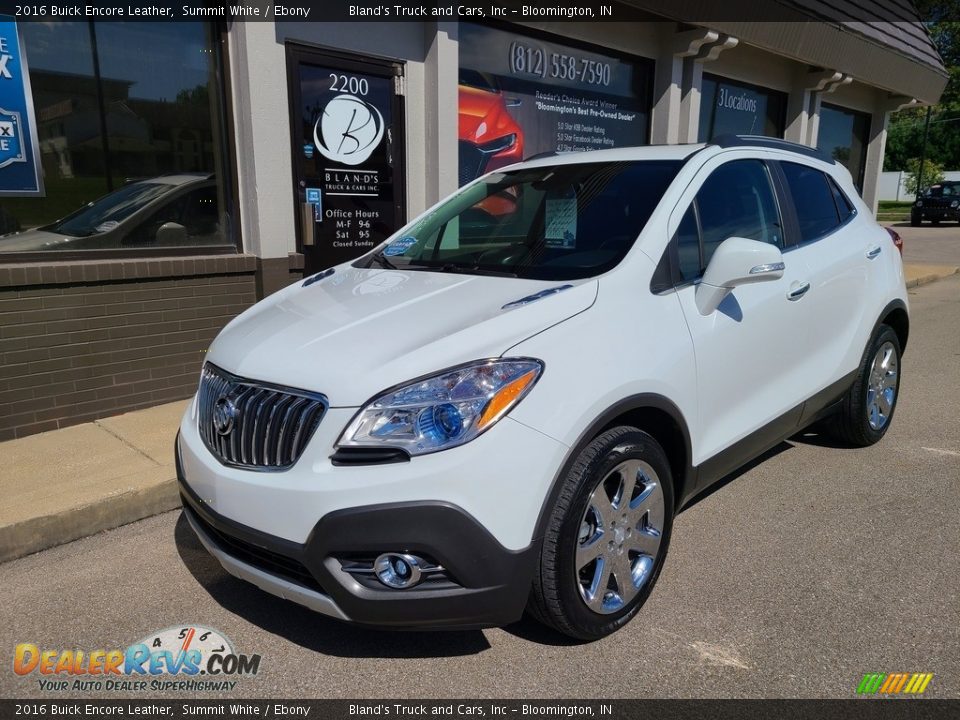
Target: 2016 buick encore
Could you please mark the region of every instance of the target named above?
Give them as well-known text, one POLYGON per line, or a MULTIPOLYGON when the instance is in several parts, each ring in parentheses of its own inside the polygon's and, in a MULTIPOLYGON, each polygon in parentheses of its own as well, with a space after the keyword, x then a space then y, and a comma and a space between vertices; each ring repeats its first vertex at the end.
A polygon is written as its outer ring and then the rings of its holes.
POLYGON ((807 425, 822 419, 850 445, 865 446, 881 440, 894 416, 909 322, 902 264, 891 236, 873 220, 844 167, 808 148, 767 138, 725 137, 706 145, 630 148, 536 158, 481 177, 415 219, 375 251, 277 292, 233 320, 212 343, 196 397, 183 418, 177 443, 178 475, 186 516, 203 545, 233 574, 265 590, 341 620, 386 627, 462 628, 509 624, 527 611, 575 639, 601 638, 628 623, 651 593, 664 561, 675 514, 707 487, 807 425))

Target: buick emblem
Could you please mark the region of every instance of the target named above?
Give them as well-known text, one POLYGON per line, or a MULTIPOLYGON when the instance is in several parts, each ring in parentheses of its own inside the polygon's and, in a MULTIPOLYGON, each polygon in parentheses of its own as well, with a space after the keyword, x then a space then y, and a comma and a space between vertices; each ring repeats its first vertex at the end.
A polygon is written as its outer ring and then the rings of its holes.
POLYGON ((233 402, 226 396, 222 396, 216 402, 213 411, 213 424, 215 429, 219 435, 224 436, 230 433, 234 427, 237 414, 237 408, 233 402))

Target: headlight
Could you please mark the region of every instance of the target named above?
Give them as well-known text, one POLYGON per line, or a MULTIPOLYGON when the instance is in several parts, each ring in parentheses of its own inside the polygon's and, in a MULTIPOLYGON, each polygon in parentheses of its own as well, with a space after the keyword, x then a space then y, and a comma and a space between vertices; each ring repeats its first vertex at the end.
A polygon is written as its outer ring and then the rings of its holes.
POLYGON ((954 208, 960 207, 960 201, 956 200, 954 200, 950 203, 950 207, 956 209, 954 208))
POLYGON ((479 150, 484 153, 490 154, 502 151, 512 147, 515 145, 517 138, 517 134, 509 134, 478 146, 479 150))
POLYGON ((918 207, 918 208, 923 206, 923 204, 922 200, 917 200, 916 203, 916 207, 918 207))
POLYGON ((470 441, 492 426, 518 403, 533 387, 543 370, 543 362, 534 359, 519 358, 480 361, 451 369, 388 391, 368 402, 346 428, 338 442, 339 447, 358 447, 385 446, 405 449, 410 455, 419 455, 455 447, 470 441))

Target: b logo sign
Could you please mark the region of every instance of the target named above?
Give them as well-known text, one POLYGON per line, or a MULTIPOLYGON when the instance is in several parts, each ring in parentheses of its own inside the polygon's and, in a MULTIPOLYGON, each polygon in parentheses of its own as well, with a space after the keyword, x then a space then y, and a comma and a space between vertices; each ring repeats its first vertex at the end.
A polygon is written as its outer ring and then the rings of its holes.
POLYGON ((330 160, 352 166, 360 165, 367 160, 381 142, 384 134, 384 122, 380 111, 373 105, 353 95, 341 94, 333 98, 326 106, 314 126, 314 141, 320 153, 330 160))

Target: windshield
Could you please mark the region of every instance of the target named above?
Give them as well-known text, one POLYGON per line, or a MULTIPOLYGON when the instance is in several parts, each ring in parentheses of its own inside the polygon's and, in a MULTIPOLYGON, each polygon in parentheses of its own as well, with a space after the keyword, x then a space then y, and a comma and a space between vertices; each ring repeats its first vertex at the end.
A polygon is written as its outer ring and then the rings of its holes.
POLYGON ((381 266, 401 269, 502 275, 545 280, 567 280, 594 276, 613 268, 627 254, 680 167, 681 161, 635 161, 562 165, 492 174, 469 186, 398 234, 382 251, 360 258, 358 267, 381 266))
POLYGON ((40 229, 77 237, 85 237, 112 230, 123 220, 142 208, 155 199, 175 189, 175 185, 156 183, 134 183, 123 187, 94 201, 56 222, 40 229))
POLYGON ((464 68, 459 69, 459 85, 471 87, 491 92, 500 92, 497 82, 493 77, 487 74, 464 68))
POLYGON ((960 196, 960 187, 953 184, 945 184, 941 185, 936 185, 932 186, 926 191, 925 196, 930 197, 951 197, 960 196))

